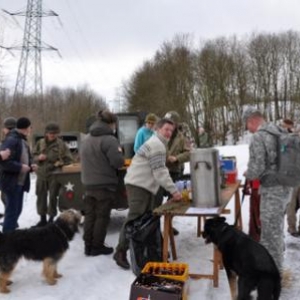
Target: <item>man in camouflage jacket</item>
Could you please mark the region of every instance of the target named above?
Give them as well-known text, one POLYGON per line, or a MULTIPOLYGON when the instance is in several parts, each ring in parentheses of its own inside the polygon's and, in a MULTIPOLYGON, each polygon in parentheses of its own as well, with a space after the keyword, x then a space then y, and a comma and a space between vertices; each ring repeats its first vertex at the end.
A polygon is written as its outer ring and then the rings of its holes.
POLYGON ((57 205, 59 190, 61 186, 53 174, 53 171, 58 170, 65 165, 71 164, 73 161, 72 155, 68 147, 62 139, 58 138, 60 129, 58 124, 51 122, 46 125, 45 130, 45 136, 38 141, 33 150, 34 160, 38 165, 36 186, 37 204, 37 211, 41 218, 36 226, 43 226, 47 224, 47 213, 49 216, 49 222, 53 222, 54 218, 57 213, 57 205), (48 192, 49 194, 49 204, 47 204, 48 192))
POLYGON ((281 185, 277 182, 273 175, 277 168, 276 159, 277 161, 277 145, 276 136, 268 132, 278 133, 279 129, 276 125, 266 123, 262 114, 257 110, 253 108, 248 108, 243 115, 243 119, 249 131, 253 134, 249 150, 250 153, 247 171, 245 173, 246 178, 250 180, 259 179, 261 184, 260 189, 261 200, 260 205, 261 231, 261 239, 260 243, 265 246, 272 256, 279 270, 282 271, 284 247, 284 217, 287 205, 290 199, 291 188, 281 185))

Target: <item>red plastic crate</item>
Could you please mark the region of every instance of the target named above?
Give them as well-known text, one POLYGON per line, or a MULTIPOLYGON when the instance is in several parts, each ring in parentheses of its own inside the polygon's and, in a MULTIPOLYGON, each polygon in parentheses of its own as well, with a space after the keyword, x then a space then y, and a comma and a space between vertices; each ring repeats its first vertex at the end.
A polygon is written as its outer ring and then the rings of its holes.
POLYGON ((225 173, 226 180, 226 184, 232 184, 236 183, 237 179, 238 172, 236 171, 238 170, 233 170, 235 171, 229 171, 225 173))

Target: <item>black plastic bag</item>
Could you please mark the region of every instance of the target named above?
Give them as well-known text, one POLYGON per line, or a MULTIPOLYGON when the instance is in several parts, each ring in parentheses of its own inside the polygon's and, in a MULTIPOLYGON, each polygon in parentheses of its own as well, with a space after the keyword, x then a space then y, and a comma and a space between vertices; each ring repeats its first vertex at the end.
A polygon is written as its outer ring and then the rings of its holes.
POLYGON ((146 212, 145 214, 138 218, 126 224, 126 235, 129 240, 129 244, 130 256, 133 273, 138 276, 146 263, 150 261, 162 261, 162 237, 160 229, 160 216, 155 216, 150 212, 146 212))

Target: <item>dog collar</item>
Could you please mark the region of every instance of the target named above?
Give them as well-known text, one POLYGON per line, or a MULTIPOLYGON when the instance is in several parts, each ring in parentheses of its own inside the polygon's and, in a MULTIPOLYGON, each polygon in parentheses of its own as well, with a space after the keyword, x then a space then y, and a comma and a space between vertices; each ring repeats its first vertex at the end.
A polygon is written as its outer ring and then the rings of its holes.
POLYGON ((53 223, 56 227, 62 234, 66 239, 67 240, 69 240, 66 234, 57 224, 53 223))

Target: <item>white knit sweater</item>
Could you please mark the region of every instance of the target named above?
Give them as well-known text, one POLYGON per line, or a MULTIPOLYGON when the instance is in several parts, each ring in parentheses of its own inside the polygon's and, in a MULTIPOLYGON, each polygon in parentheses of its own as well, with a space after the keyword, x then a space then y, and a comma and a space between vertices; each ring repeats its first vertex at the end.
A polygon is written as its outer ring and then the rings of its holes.
POLYGON ((169 174, 168 168, 166 166, 166 150, 167 140, 162 136, 156 133, 147 141, 140 147, 136 154, 133 158, 130 166, 127 171, 125 178, 125 184, 129 184, 143 188, 149 191, 153 194, 156 194, 160 185, 172 194, 176 192, 177 189, 169 174))

